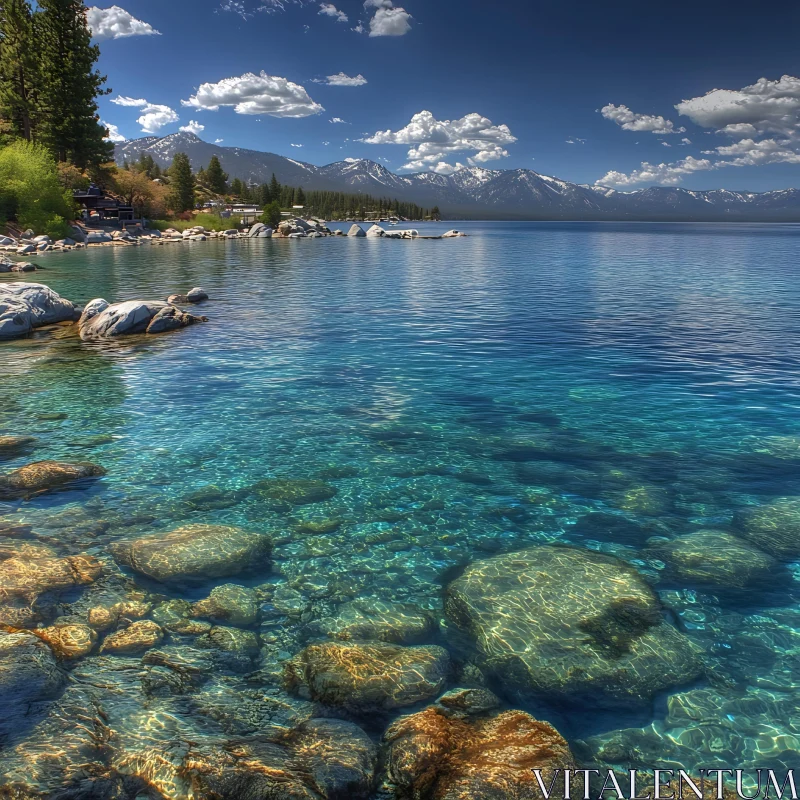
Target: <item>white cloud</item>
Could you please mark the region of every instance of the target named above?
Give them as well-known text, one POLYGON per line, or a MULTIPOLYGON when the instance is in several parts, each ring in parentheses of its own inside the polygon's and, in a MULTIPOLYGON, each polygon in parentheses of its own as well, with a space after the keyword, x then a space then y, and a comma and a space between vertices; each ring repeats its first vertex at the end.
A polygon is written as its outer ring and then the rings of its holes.
POLYGON ((587 141, 584 139, 577 137, 572 137, 564 141, 569 144, 574 144, 578 143, 583 144, 587 141))
POLYGON ((692 143, 690 139, 685 137, 681 139, 681 143, 684 145, 688 145, 692 143))
POLYGON ((297 148, 299 148, 303 147, 303 144, 298 144, 292 143, 290 146, 297 148))
POLYGON ((248 0, 224 0, 221 4, 218 10, 235 13, 246 20, 261 12, 268 13, 275 13, 286 10, 287 5, 298 5, 302 6, 307 4, 308 0, 258 0, 253 4, 249 3, 248 0))
POLYGON ((338 117, 334 117, 329 120, 331 124, 349 124, 343 119, 338 117))
POLYGON ((472 152, 467 163, 474 165, 509 156, 506 146, 517 141, 506 125, 494 125, 491 120, 476 113, 468 114, 461 119, 439 121, 428 111, 423 111, 414 115, 408 125, 397 131, 380 131, 360 141, 372 144, 397 144, 412 145, 407 154, 408 162, 400 169, 415 170, 427 169, 440 170, 442 161, 450 155, 461 152, 472 152))
POLYGON ((361 159, 349 157, 343 160, 347 163, 357 163, 361 161, 363 159, 361 159))
POLYGON ((373 17, 370 21, 369 37, 396 36, 403 36, 411 30, 410 20, 412 19, 411 15, 406 12, 404 8, 399 7, 397 8, 382 8, 378 9, 373 17))
POLYGON ((608 104, 599 110, 603 117, 613 121, 625 130, 640 132, 651 132, 657 134, 669 134, 685 132, 685 128, 675 128, 673 122, 663 117, 636 113, 624 105, 608 104))
POLYGON ((105 140, 115 143, 119 143, 127 141, 126 137, 120 133, 117 126, 101 120, 100 125, 108 129, 108 134, 105 138, 105 140))
POLYGON ((138 36, 160 35, 160 32, 147 23, 134 17, 130 13, 118 6, 115 5, 104 9, 94 6, 87 8, 87 23, 95 41, 100 41, 138 36))
POLYGON ((704 151, 705 154, 713 154, 728 157, 733 156, 733 160, 725 160, 717 162, 717 166, 758 166, 773 163, 800 163, 800 143, 787 140, 777 140, 773 138, 769 138, 758 141, 751 139, 745 139, 728 146, 721 146, 712 151, 704 151))
POLYGON ((365 32, 365 29, 362 22, 360 20, 357 25, 350 29, 353 31, 360 34, 365 32))
POLYGON ((186 125, 179 127, 179 131, 184 132, 192 133, 197 135, 205 129, 205 126, 196 121, 192 120, 186 125))
POLYGON ((324 3, 320 3, 320 8, 319 15, 323 15, 335 18, 337 22, 344 23, 349 21, 347 14, 342 11, 338 10, 334 4, 322 2, 324 3))
POLYGON ((665 141, 662 141, 661 144, 666 147, 671 147, 673 146, 669 143, 665 141))
POLYGON ((797 134, 800 127, 800 78, 785 75, 775 81, 763 77, 755 83, 738 90, 715 89, 702 96, 680 102, 675 107, 681 115, 686 116, 701 127, 716 128, 722 132, 738 138, 752 137, 757 134, 776 133, 789 137, 797 134))
POLYGON ((325 146, 331 145, 330 144, 330 142, 328 141, 324 141, 321 143, 325 146))
POLYGON ((349 76, 343 72, 334 75, 330 75, 323 79, 314 79, 313 82, 334 86, 355 87, 364 85, 368 83, 367 79, 363 75, 359 74, 355 76, 349 76))
POLYGON ((189 100, 181 101, 184 106, 214 111, 218 110, 221 106, 233 106, 236 113, 251 115, 265 114, 276 117, 300 118, 320 113, 325 109, 309 97, 305 88, 282 77, 271 76, 262 71, 259 75, 248 73, 238 77, 227 78, 215 83, 204 83, 189 100))
POLYGON ((610 171, 604 176, 596 181, 596 185, 629 186, 644 183, 654 183, 662 185, 678 185, 684 176, 694 172, 714 169, 715 165, 709 159, 697 159, 690 156, 677 162, 669 164, 663 163, 654 165, 644 161, 639 168, 627 174, 616 171, 610 171))
POLYGON ((217 138, 214 143, 217 144, 219 144, 223 142, 225 140, 221 138, 217 138))
POLYGON ((442 161, 435 165, 430 167, 430 171, 443 175, 450 175, 459 170, 464 168, 463 163, 457 162, 454 166, 446 162, 442 161))
POLYGON ((143 114, 136 119, 144 133, 156 133, 165 126, 179 121, 179 116, 173 109, 166 105, 152 104, 144 99, 137 99, 125 96, 121 96, 111 99, 111 102, 121 106, 141 108, 143 114))
POLYGON ((137 99, 126 96, 119 96, 111 99, 111 102, 118 105, 126 107, 143 107, 149 104, 145 99, 137 99))

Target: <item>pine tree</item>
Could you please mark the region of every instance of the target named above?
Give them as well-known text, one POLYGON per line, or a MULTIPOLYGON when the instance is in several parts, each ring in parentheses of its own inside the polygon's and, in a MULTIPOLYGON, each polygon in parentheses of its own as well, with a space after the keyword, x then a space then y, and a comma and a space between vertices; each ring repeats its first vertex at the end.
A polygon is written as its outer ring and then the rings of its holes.
POLYGON ((205 174, 206 181, 209 189, 216 194, 225 194, 227 190, 227 185, 228 175, 223 172, 221 165, 217 156, 213 154, 205 174))
POLYGON ((295 204, 300 205, 305 205, 306 201, 305 194, 301 186, 297 188, 294 199, 295 204))
POLYGON ((274 201, 265 206, 260 221, 273 228, 277 228, 281 221, 281 208, 278 202, 274 201))
POLYGON ((31 9, 27 0, 6 0, 0 3, 0 116, 9 122, 12 135, 31 141, 35 132, 37 72, 37 56, 33 33, 33 25, 31 9))
POLYGON ((278 181, 274 173, 273 172, 269 187, 270 196, 272 201, 279 201, 281 197, 282 191, 281 185, 278 181))
POLYGON ((183 153, 176 153, 169 171, 171 191, 170 198, 170 208, 174 211, 180 213, 193 209, 195 204, 195 182, 188 156, 183 153))
POLYGON ((237 197, 237 198, 244 199, 245 189, 243 182, 239 178, 235 178, 232 182, 230 188, 231 194, 237 197))
POLYGON ((268 184, 262 184, 259 188, 258 192, 257 201, 262 207, 266 207, 272 201, 272 197, 270 192, 270 188, 268 184))
POLYGON ((39 95, 41 118, 39 137, 59 161, 70 161, 81 168, 111 160, 113 152, 113 144, 104 140, 108 131, 99 125, 97 97, 111 90, 102 88, 106 78, 94 69, 100 54, 99 47, 91 44, 91 33, 87 25, 86 9, 81 0, 38 0, 39 13, 34 14, 35 54, 39 61, 40 84, 39 95))
POLYGON ((438 206, 434 206, 431 210, 431 219, 435 221, 440 221, 441 217, 440 211, 438 206))

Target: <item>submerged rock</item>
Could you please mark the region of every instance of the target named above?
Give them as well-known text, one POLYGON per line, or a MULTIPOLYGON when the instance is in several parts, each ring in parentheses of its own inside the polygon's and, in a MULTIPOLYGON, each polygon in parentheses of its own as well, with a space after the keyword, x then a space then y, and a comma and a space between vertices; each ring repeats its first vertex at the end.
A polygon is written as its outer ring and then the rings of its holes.
POLYGON ((187 753, 182 773, 191 777, 193 796, 232 800, 366 800, 372 788, 376 764, 376 748, 366 733, 353 723, 334 719, 312 719, 289 731, 278 742, 261 742, 256 739, 245 740, 220 750, 193 749, 187 753))
POLYGON ((513 710, 486 716, 454 718, 436 705, 400 719, 387 730, 385 737, 387 775, 396 797, 411 800, 522 800, 541 796, 533 769, 538 769, 546 786, 550 784, 556 769, 573 768, 573 758, 567 742, 550 724, 536 720, 525 712, 513 710))
POLYGON ((448 652, 437 646, 405 647, 380 643, 342 644, 338 643, 324 643, 307 647, 284 665, 285 682, 289 690, 309 695, 311 699, 358 713, 393 709, 417 703, 438 694, 444 686, 450 666, 448 652))
POLYGON ((648 556, 663 560, 667 566, 667 575, 682 582, 715 584, 720 587, 742 588, 765 578, 774 572, 778 565, 775 559, 742 539, 725 532, 716 530, 699 530, 653 546, 647 552, 648 556))
POLYGON ((322 502, 330 499, 335 496, 337 492, 336 488, 320 480, 304 479, 273 478, 260 481, 251 487, 251 493, 277 507, 288 507, 322 502))
POLYGON ((68 623, 57 623, 52 626, 33 630, 34 635, 46 642, 59 657, 68 660, 73 660, 89 654, 92 650, 97 641, 97 633, 88 625, 68 623))
POLYGON ((659 691, 694 680, 703 669, 692 643, 662 619, 657 597, 633 568, 615 558, 581 550, 546 545, 474 563, 446 589, 445 611, 450 619, 474 638, 482 668, 496 676, 512 696, 542 695, 550 698, 597 705, 644 704, 659 691))
POLYGON ((326 633, 333 638, 346 641, 357 639, 406 644, 420 642, 431 637, 438 629, 438 624, 431 613, 414 605, 376 600, 356 600, 342 605, 337 614, 325 627, 326 633))
POLYGON ((36 441, 35 437, 29 436, 12 436, 0 436, 0 458, 8 458, 17 456, 20 453, 31 448, 35 445, 36 441))
POLYGON ((72 462, 42 461, 26 465, 4 476, 0 476, 0 500, 24 498, 61 488, 91 478, 106 475, 105 470, 100 466, 87 462, 72 462))
POLYGON ((143 652, 159 644, 163 639, 164 634, 160 626, 151 620, 141 620, 132 623, 126 628, 109 635, 104 640, 101 651, 105 653, 128 654, 143 652))
POLYGON ((27 632, 7 632, 0 630, 0 709, 0 746, 8 735, 13 733, 19 728, 28 712, 30 703, 51 697, 62 687, 65 677, 59 668, 51 648, 39 638, 27 632))
POLYGON ((186 313, 174 306, 164 302, 135 300, 109 305, 105 300, 97 299, 88 303, 78 323, 81 340, 90 340, 145 333, 158 333, 187 326, 205 320, 186 313))
POLYGON ((179 303, 184 304, 193 304, 202 302, 208 300, 209 297, 205 290, 199 287, 191 289, 186 295, 176 294, 172 295, 167 299, 167 303, 171 304, 175 304, 179 303))
POLYGON ((258 601, 256 593, 253 589, 233 584, 226 584, 214 588, 209 597, 193 604, 192 611, 193 616, 223 621, 238 626, 251 626, 258 618, 258 601))
POLYGON ((152 534, 129 541, 115 543, 111 549, 118 562, 156 581, 167 583, 180 583, 206 581, 210 579, 227 577, 250 571, 261 571, 268 565, 271 542, 267 536, 232 527, 195 524, 185 526, 164 534, 152 534))
POLYGON ((7 283, 0 286, 0 339, 29 334, 33 329, 50 324, 73 320, 76 312, 73 304, 42 284, 26 283, 7 283))
POLYGON ((737 514, 736 522, 742 536, 756 546, 775 556, 785 558, 794 558, 800 555, 800 497, 784 497, 767 504, 746 509, 737 514))

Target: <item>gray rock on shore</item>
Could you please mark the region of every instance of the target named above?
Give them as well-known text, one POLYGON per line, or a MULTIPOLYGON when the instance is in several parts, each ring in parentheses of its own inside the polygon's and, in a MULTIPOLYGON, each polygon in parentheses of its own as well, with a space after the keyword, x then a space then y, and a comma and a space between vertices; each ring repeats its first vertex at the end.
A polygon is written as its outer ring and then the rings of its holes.
POLYGON ((144 333, 155 334, 182 328, 197 322, 205 321, 204 317, 197 317, 183 312, 175 306, 165 302, 134 300, 111 305, 102 299, 95 299, 88 303, 78 323, 80 337, 84 340, 92 340, 144 333))
POLYGON ((366 233, 361 226, 357 224, 353 224, 346 235, 359 238, 366 237, 366 233))
POLYGON ((42 284, 28 283, 10 283, 0 286, 0 339, 26 335, 36 328, 46 325, 73 320, 76 313, 75 305, 42 284))

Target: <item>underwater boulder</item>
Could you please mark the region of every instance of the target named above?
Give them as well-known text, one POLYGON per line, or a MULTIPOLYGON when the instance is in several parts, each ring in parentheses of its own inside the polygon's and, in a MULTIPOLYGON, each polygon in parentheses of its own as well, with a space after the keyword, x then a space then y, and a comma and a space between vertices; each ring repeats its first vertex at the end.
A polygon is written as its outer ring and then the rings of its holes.
POLYGON ((222 621, 237 626, 250 626, 257 620, 259 603, 255 591, 250 588, 233 584, 226 584, 214 588, 208 598, 194 603, 192 607, 192 616, 222 621))
POLYGON ((126 628, 117 631, 107 636, 102 645, 101 652, 124 655, 142 652, 158 645, 163 639, 164 633, 160 626, 151 620, 141 620, 132 623, 126 628))
POLYGON ((384 757, 387 767, 387 778, 397 798, 436 800, 461 800, 467 798, 486 800, 507 800, 511 798, 532 798, 540 796, 534 770, 538 768, 545 785, 549 785, 556 769, 573 768, 574 762, 567 742, 550 724, 538 721, 523 711, 515 710, 498 713, 455 716, 442 706, 435 705, 395 721, 384 735, 384 757))
POLYGON ((541 546, 476 562, 446 588, 445 614, 475 641, 482 669, 498 678, 512 697, 546 696, 550 699, 603 706, 645 704, 659 691, 694 680, 703 668, 692 643, 662 618, 660 602, 635 569, 618 559, 589 551, 555 546, 541 546))
POLYGON ((438 694, 444 686, 450 667, 448 652, 439 646, 406 647, 374 642, 350 644, 330 643, 310 645, 284 665, 284 680, 288 690, 330 706, 339 707, 358 713, 393 709, 415 704, 438 694))
POLYGON ((352 722, 334 719, 318 719, 314 718, 288 731, 279 742, 264 742, 254 738, 237 741, 234 747, 200 749, 195 746, 186 753, 182 774, 190 776, 195 797, 213 797, 219 800, 267 799, 282 800, 367 800, 372 789, 376 764, 376 748, 367 734, 352 722))
POLYGON ((34 635, 46 642, 59 657, 66 660, 72 660, 80 658, 90 653, 97 641, 97 634, 89 625, 66 623, 57 623, 52 626, 33 630, 34 635))
POLYGON ((713 530, 699 530, 653 546, 647 550, 647 556, 665 561, 667 576, 679 581, 691 584, 696 583, 712 584, 721 587, 743 588, 767 577, 778 567, 777 561, 771 556, 742 539, 723 531, 713 530))
POLYGON ((181 527, 164 534, 156 533, 112 545, 112 553, 118 562, 145 576, 162 583, 178 583, 201 582, 264 569, 267 565, 272 541, 265 535, 249 532, 235 527, 195 524, 181 527))
POLYGON ((10 435, 6 436, 0 436, 0 458, 12 458, 29 449, 35 445, 36 441, 35 437, 29 436, 17 436, 10 435))
POLYGON ((343 604, 334 618, 330 619, 324 628, 326 633, 332 638, 345 641, 352 640, 369 640, 403 644, 417 643, 429 638, 438 631, 438 623, 431 613, 414 605, 374 599, 360 599, 343 604))
POLYGON ((782 497, 770 503, 742 510, 736 515, 735 522, 743 537, 756 546, 775 556, 785 558, 795 558, 800 555, 800 497, 782 497))
POLYGON ((257 497, 278 508, 285 508, 322 502, 332 498, 337 494, 337 489, 323 481, 311 479, 272 478, 260 481, 253 485, 250 490, 257 497))
POLYGON ((29 464, 0 477, 0 500, 24 498, 61 488, 91 478, 106 475, 105 470, 100 466, 87 462, 72 462, 42 461, 29 464))
POLYGON ((62 686, 65 678, 50 647, 42 640, 27 632, 8 632, 0 630, 0 708, 4 709, 0 717, 0 746, 6 736, 16 731, 29 710, 30 703, 54 696, 62 686))

